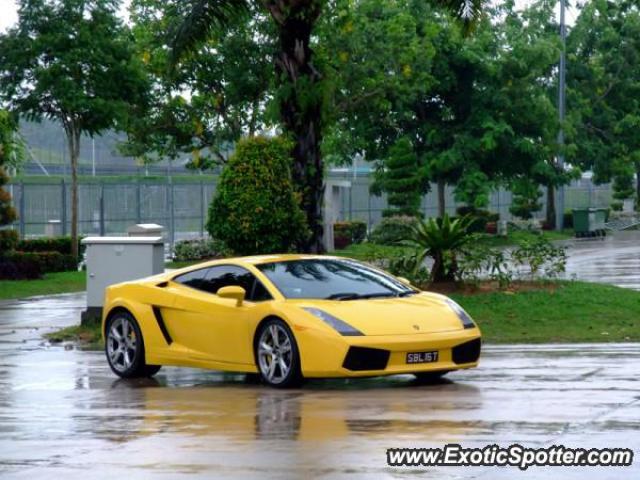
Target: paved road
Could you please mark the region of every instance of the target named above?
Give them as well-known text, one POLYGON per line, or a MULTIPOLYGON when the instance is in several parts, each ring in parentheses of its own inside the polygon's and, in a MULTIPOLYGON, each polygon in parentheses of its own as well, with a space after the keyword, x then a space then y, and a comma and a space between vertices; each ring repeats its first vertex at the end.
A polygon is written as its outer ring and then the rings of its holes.
POLYGON ((575 278, 580 280, 611 284, 640 291, 640 231, 631 231, 629 232, 617 232, 603 239, 582 239, 565 242, 568 247, 567 278, 575 278))
POLYGON ((164 368, 154 381, 118 381, 109 371, 102 354, 47 345, 40 335, 48 330, 77 322, 84 296, 66 295, 35 301, 0 303, 0 475, 1 479, 78 478, 217 478, 395 478, 399 477, 517 479, 555 478, 584 479, 640 478, 640 386, 638 382, 640 345, 488 346, 480 369, 453 374, 448 381, 432 386, 417 386, 409 376, 351 381, 314 381, 301 390, 281 391, 244 383, 243 377, 188 369, 164 368), (387 467, 385 453, 388 447, 439 447, 450 442, 479 447, 495 442, 505 446, 517 442, 533 447, 558 444, 575 447, 625 446, 635 449, 636 465, 624 468, 538 468, 522 473, 515 469, 467 468, 412 469, 387 467))

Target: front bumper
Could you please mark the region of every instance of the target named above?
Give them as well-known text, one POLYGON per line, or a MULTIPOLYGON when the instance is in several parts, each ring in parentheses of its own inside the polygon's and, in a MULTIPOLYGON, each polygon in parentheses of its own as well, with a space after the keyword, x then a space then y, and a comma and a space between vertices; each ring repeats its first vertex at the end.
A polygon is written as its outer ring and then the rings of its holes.
POLYGON ((296 335, 301 357, 302 374, 306 377, 361 377, 462 369, 474 367, 478 365, 480 332, 478 328, 445 332, 410 335, 341 337, 335 335, 331 336, 319 331, 307 331, 300 335, 296 335), (425 351, 438 351, 438 361, 430 363, 406 364, 406 353, 425 351), (363 349, 375 349, 369 359, 363 349), (369 364, 373 369, 365 369, 369 364))

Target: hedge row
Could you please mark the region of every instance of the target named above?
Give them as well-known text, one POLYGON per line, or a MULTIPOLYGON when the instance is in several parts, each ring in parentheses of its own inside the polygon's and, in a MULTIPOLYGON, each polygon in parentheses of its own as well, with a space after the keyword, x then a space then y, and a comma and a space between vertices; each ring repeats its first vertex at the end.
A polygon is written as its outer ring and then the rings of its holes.
POLYGON ((11 280, 40 278, 42 274, 49 273, 67 271, 72 271, 77 269, 77 263, 75 259, 72 255, 64 254, 57 252, 27 252, 13 251, 11 252, 5 252, 0 258, 0 279, 11 280))
MULTIPOLYGON (((57 252, 66 255, 71 254, 71 245, 72 247, 71 237, 54 237, 52 238, 48 238, 26 239, 17 241, 14 249, 18 251, 27 252, 57 252)), ((85 246, 80 243, 81 238, 78 239, 79 247, 78 245, 80 256, 83 252, 85 246)))

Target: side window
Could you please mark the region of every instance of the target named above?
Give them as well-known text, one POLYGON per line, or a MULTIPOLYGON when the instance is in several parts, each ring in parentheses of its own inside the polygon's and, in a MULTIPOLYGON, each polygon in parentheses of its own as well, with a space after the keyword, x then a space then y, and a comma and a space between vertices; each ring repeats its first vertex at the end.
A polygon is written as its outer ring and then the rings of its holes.
POLYGON ((209 270, 207 267, 203 269, 196 270, 177 276, 172 280, 176 282, 196 289, 202 290, 206 290, 205 279, 209 270))
POLYGON ((240 267, 227 265, 228 266, 218 266, 212 267, 208 270, 206 278, 204 282, 205 286, 204 290, 214 294, 221 288, 227 286, 241 286, 246 292, 246 300, 256 302, 270 300, 271 296, 261 282, 258 281, 252 273, 245 269, 240 267))

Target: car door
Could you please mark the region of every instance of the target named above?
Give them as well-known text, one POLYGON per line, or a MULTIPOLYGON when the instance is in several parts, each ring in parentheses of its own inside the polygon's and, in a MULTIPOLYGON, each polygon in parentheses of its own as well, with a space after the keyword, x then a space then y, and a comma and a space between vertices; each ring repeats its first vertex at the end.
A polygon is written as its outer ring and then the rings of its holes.
POLYGON ((174 279, 180 291, 176 297, 174 308, 180 314, 171 320, 170 330, 177 332, 176 340, 192 351, 194 357, 228 363, 243 364, 254 364, 250 326, 253 316, 258 315, 257 302, 270 299, 269 295, 252 273, 241 267, 233 265, 217 265, 209 268, 197 278, 182 278, 178 277, 174 279), (242 306, 237 306, 236 300, 222 298, 216 295, 217 290, 226 286, 242 286, 247 293, 242 306))

